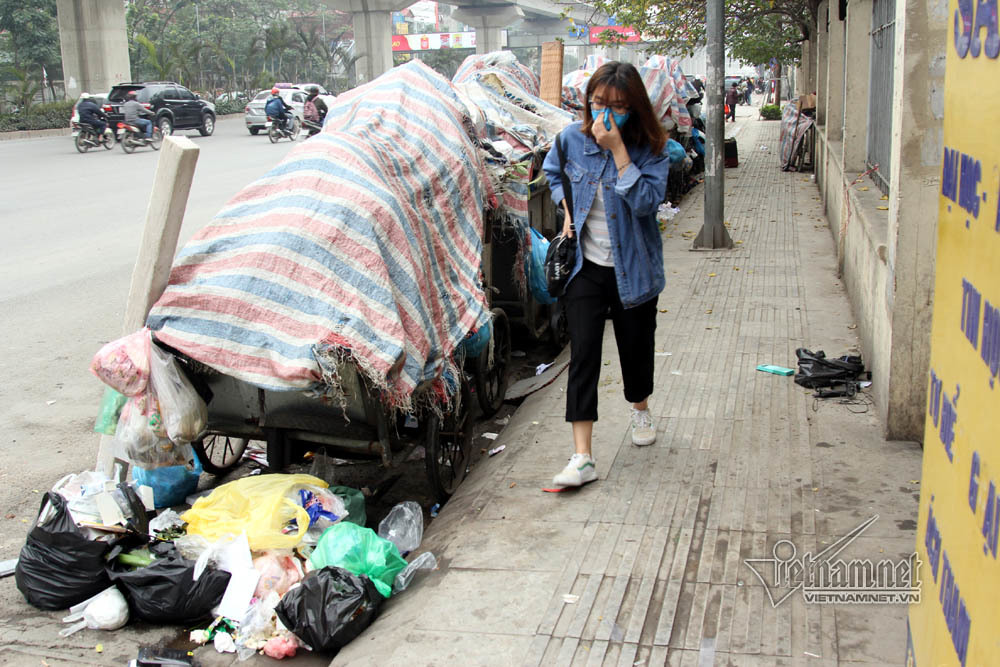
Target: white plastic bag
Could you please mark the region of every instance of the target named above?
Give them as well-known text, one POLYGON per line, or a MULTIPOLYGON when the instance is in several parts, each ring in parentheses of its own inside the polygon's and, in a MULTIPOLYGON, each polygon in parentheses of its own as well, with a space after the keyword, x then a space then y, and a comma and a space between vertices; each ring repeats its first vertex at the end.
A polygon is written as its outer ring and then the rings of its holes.
POLYGON ((111 587, 89 600, 85 601, 85 605, 81 610, 79 605, 71 609, 72 613, 64 618, 63 623, 75 623, 59 632, 60 637, 66 637, 84 628, 104 630, 115 630, 121 628, 128 622, 129 616, 128 604, 120 591, 115 587, 111 587))
POLYGON ((172 442, 164 433, 161 414, 155 399, 148 393, 130 399, 123 408, 114 437, 116 449, 120 446, 134 465, 147 470, 168 466, 187 465, 194 457, 193 450, 187 441, 172 442))
POLYGON ((400 572, 396 575, 393 585, 393 593, 398 593, 403 591, 409 586, 417 571, 425 569, 433 570, 437 568, 437 562, 435 556, 430 552, 425 552, 417 557, 411 562, 400 572))
POLYGON ((405 501, 394 506, 383 520, 379 524, 378 535, 394 544, 402 555, 418 548, 422 539, 423 529, 423 511, 419 504, 413 501, 405 501))
POLYGON ((208 417, 206 405, 177 364, 176 359, 169 353, 152 344, 150 359, 150 382, 159 404, 167 437, 174 442, 190 442, 198 438, 206 426, 208 417))

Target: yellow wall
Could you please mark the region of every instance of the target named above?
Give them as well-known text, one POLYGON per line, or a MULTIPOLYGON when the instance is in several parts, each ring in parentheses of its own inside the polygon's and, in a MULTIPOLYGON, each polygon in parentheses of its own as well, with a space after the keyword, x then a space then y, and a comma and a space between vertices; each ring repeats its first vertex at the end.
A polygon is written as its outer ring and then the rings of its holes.
POLYGON ((917 543, 922 602, 911 606, 909 616, 908 661, 916 665, 1000 665, 1000 543, 1000 379, 997 375, 1000 358, 1000 67, 996 1, 950 0, 941 189, 939 200, 937 258, 921 496, 917 543))

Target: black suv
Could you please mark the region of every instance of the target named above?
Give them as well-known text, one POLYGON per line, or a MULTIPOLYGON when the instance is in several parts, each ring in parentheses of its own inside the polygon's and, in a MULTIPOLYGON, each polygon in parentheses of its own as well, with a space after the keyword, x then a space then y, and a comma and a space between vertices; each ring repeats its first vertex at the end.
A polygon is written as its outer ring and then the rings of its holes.
POLYGON ((214 131, 216 118, 213 105, 201 99, 185 87, 173 82, 149 82, 145 83, 126 83, 115 85, 111 90, 103 108, 108 115, 112 127, 125 119, 120 107, 127 101, 128 92, 134 90, 137 94, 137 100, 153 113, 152 119, 164 136, 170 135, 174 130, 197 129, 204 136, 211 135, 214 131))

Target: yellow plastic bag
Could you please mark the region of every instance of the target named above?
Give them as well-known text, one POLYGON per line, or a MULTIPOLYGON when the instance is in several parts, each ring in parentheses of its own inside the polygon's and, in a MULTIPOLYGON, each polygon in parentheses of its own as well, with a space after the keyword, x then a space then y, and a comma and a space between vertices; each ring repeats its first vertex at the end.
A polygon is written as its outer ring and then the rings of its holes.
POLYGON ((207 496, 197 500, 191 509, 180 517, 188 523, 187 533, 200 535, 212 542, 227 534, 237 535, 246 530, 251 550, 292 548, 299 544, 309 528, 310 519, 306 510, 295 500, 299 488, 306 486, 328 487, 328 483, 312 475, 298 474, 267 474, 242 478, 220 486, 207 496), (295 533, 283 534, 282 530, 291 519, 296 519, 297 527, 295 533))

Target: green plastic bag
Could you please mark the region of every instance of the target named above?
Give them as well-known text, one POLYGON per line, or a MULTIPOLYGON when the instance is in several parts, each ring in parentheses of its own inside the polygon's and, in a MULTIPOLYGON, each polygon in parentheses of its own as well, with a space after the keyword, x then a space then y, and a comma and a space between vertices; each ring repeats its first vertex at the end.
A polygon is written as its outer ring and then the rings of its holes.
POLYGON ((108 435, 115 435, 116 430, 120 415, 124 405, 129 398, 109 387, 106 387, 100 406, 99 411, 94 428, 95 432, 108 435))
POLYGON ((364 527, 366 524, 366 504, 364 496, 360 490, 345 486, 330 486, 329 490, 342 499, 348 512, 347 516, 344 520, 358 525, 364 527))
POLYGON ((397 548, 393 543, 378 536, 373 530, 346 522, 339 522, 329 528, 324 532, 310 558, 310 563, 315 570, 330 566, 342 568, 356 575, 365 575, 369 577, 381 595, 386 598, 390 597, 395 576, 406 567, 407 563, 401 556, 397 548))

